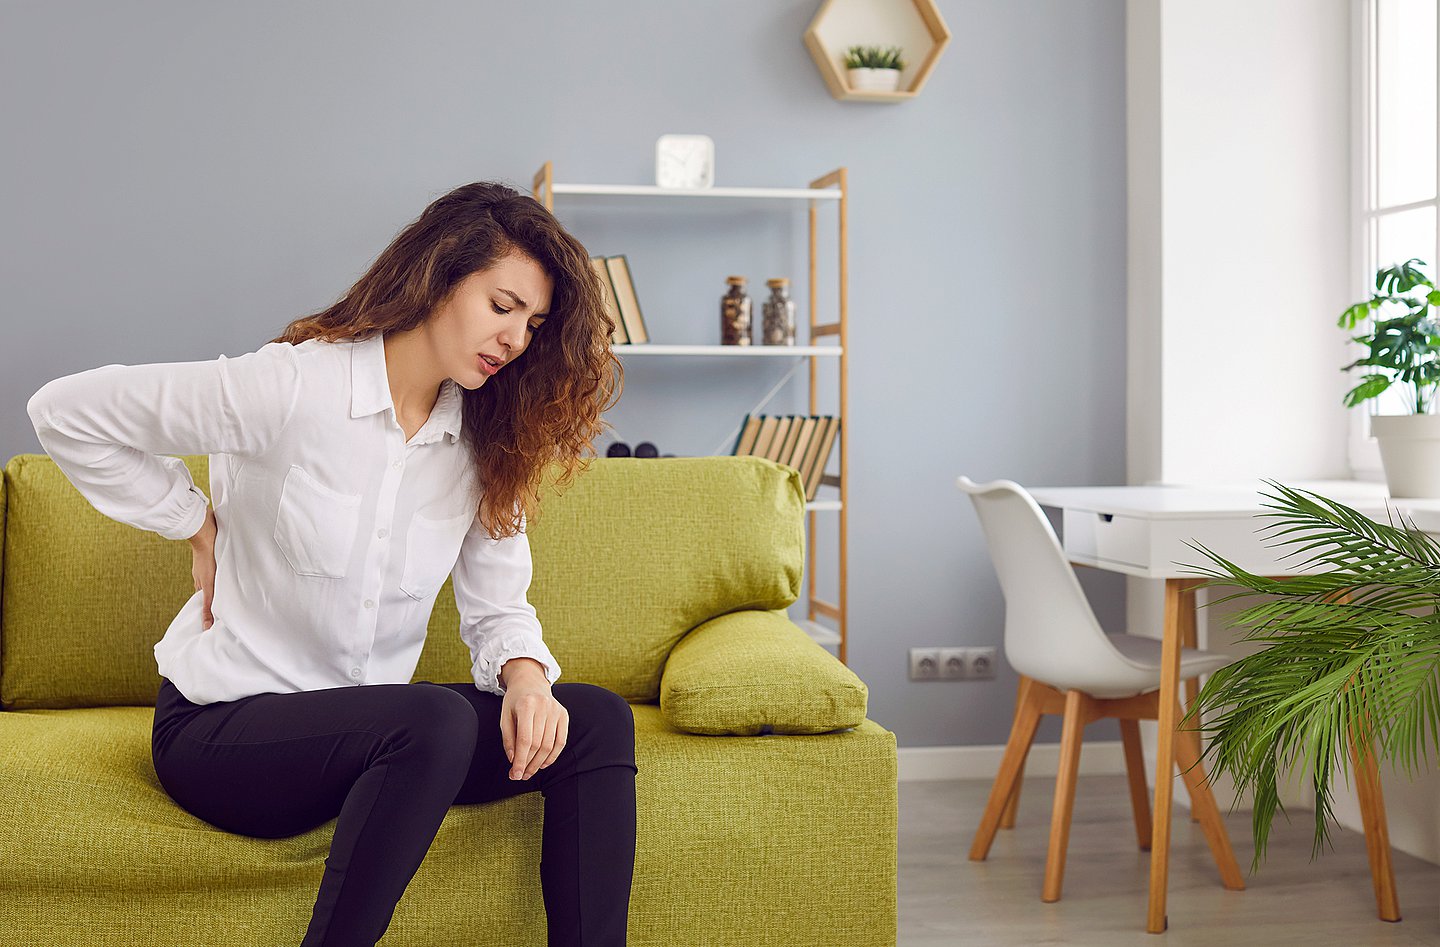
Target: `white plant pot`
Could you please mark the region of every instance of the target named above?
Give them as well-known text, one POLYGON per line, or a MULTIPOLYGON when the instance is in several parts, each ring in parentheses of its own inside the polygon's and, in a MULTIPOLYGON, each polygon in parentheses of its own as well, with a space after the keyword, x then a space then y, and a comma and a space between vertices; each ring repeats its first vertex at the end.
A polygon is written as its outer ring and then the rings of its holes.
POLYGON ((898 87, 901 70, 893 69, 861 68, 851 68, 847 70, 850 88, 855 91, 895 91, 898 87))
POLYGON ((1397 498, 1440 498, 1440 415, 1428 414, 1376 415, 1370 417, 1371 434, 1377 439, 1390 496, 1397 498))

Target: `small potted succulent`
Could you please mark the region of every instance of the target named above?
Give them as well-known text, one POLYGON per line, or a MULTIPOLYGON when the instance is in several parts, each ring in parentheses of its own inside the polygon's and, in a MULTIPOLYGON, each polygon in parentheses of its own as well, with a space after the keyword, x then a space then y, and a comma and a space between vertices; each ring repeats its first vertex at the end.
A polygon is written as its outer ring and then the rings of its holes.
POLYGON ((884 49, 878 46, 858 46, 850 46, 846 51, 845 62, 850 88, 855 91, 895 91, 898 86, 901 71, 906 65, 901 58, 901 48, 894 46, 884 49))
POLYGON ((1412 386, 1411 414, 1371 415, 1371 435, 1377 438, 1390 496, 1399 498, 1440 497, 1440 414, 1434 413, 1436 403, 1435 390, 1440 381, 1440 322, 1429 310, 1440 307, 1440 293, 1423 272, 1424 262, 1415 258, 1378 270, 1373 298, 1346 308, 1337 324, 1352 331, 1362 321, 1373 318, 1369 333, 1352 339, 1369 347, 1369 354, 1342 368, 1342 372, 1363 366, 1380 370, 1362 376, 1360 383, 1345 395, 1345 405, 1354 407, 1381 394, 1395 382, 1412 386))

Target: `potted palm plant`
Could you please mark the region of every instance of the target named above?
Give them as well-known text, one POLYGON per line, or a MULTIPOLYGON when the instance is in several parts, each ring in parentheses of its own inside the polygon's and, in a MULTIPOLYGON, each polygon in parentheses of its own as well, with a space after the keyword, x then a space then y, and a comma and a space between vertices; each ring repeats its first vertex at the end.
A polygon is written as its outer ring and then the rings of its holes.
POLYGON ((1339 326, 1352 330, 1363 321, 1374 319, 1368 334, 1352 337, 1369 348, 1369 354, 1344 367, 1342 371, 1363 367, 1379 369, 1363 376, 1357 385, 1345 395, 1345 404, 1351 408, 1381 394, 1396 382, 1411 385, 1410 414, 1371 416, 1371 435, 1376 436, 1391 497, 1440 497, 1440 414, 1435 414, 1435 389, 1440 380, 1440 324, 1429 309, 1440 306, 1440 293, 1423 273, 1424 262, 1413 259, 1377 271, 1375 292, 1370 299, 1348 307, 1340 317, 1339 326))
POLYGON ((1192 541, 1218 568, 1192 566, 1198 573, 1217 577, 1198 587, 1237 586, 1243 591, 1207 602, 1207 606, 1253 595, 1266 599, 1233 615, 1231 625, 1244 629, 1241 640, 1263 644, 1263 648, 1211 674, 1180 724, 1210 736, 1206 751, 1212 776, 1229 773, 1239 796, 1253 795, 1254 869, 1262 860, 1275 811, 1283 811, 1279 793, 1281 772, 1309 772, 1315 805, 1314 857, 1328 840, 1334 769, 1348 774, 1350 740, 1363 761, 1370 752, 1400 763, 1413 776, 1419 754, 1428 760, 1427 740, 1440 745, 1440 544, 1409 522, 1382 524, 1337 501, 1265 480, 1279 491, 1270 514, 1285 526, 1283 544, 1306 544, 1281 558, 1312 550, 1311 557, 1290 568, 1306 574, 1277 579, 1253 575, 1192 541))

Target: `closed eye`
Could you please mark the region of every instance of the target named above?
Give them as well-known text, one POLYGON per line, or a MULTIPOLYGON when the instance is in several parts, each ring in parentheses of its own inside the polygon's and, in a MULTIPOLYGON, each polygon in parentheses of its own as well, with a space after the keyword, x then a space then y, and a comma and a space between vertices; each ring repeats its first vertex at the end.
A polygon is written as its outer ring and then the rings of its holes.
MULTIPOLYGON (((507 314, 512 311, 510 309, 506 309, 493 302, 492 303, 492 309, 498 314, 502 315, 507 314)), ((540 327, 543 323, 539 324, 531 324, 527 326, 530 332, 535 333, 540 331, 540 327)))

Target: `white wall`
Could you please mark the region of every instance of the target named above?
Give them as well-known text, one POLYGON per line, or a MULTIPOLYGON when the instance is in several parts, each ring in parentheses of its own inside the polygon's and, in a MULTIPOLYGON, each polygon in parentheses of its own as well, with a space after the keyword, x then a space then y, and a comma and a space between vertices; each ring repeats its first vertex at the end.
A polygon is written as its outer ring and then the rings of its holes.
MULTIPOLYGON (((1349 426, 1341 398, 1352 382, 1338 370, 1350 356, 1336 318, 1352 300, 1352 38, 1358 30, 1354 0, 1271 0, 1263 5, 1236 0, 1126 0, 1128 234, 1127 471, 1129 484, 1231 481, 1347 479, 1349 426)), ((1440 777, 1430 772, 1415 781, 1381 763, 1392 844, 1402 850, 1440 864, 1440 777)), ((1131 633, 1159 636, 1163 587, 1159 581, 1130 579, 1127 614, 1131 633)), ((1256 600, 1200 609, 1201 646, 1243 654, 1225 618, 1256 600)), ((1358 804, 1343 777, 1336 776, 1335 814, 1345 828, 1361 831, 1358 804)), ((1295 774, 1284 792, 1286 807, 1304 808, 1304 774, 1295 774)), ((1275 830, 1311 832, 1308 809, 1293 825, 1275 830)), ((1227 780, 1216 786, 1222 808, 1233 799, 1227 780)), ((1147 734, 1147 752, 1153 753, 1153 724, 1147 734)))

